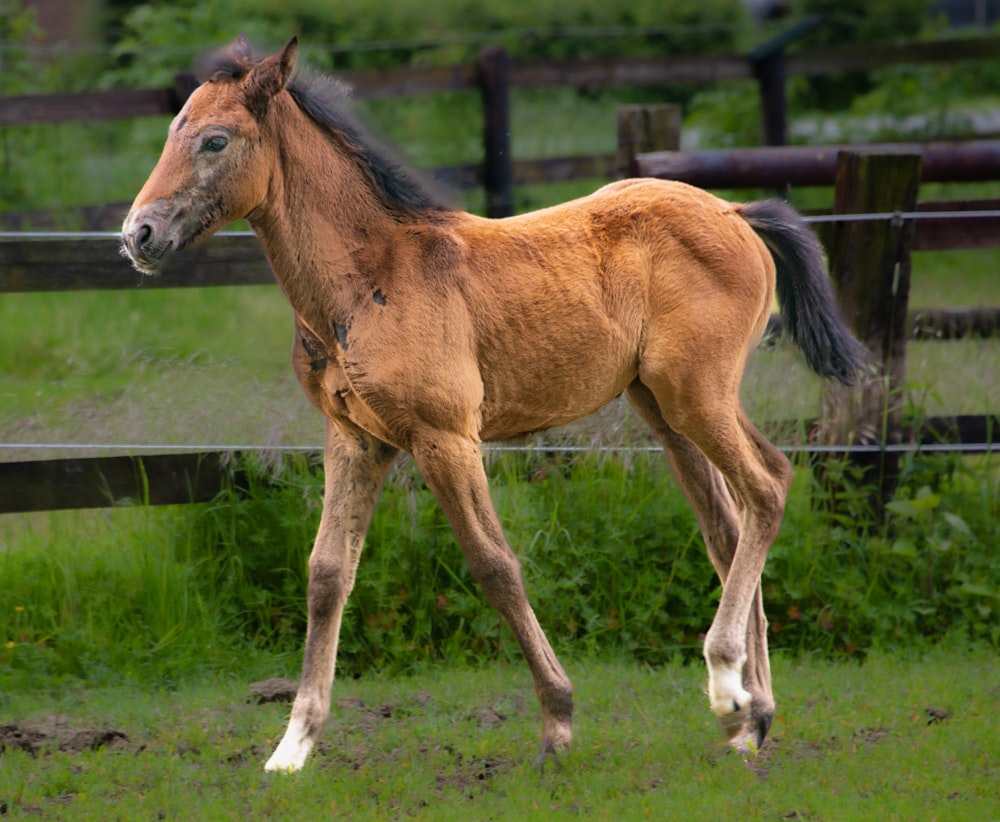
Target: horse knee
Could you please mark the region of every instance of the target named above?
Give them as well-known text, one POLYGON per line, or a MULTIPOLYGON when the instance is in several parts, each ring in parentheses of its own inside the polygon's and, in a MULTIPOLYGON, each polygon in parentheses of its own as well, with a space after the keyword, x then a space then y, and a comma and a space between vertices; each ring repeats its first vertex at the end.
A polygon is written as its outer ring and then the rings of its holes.
POLYGON ((466 555, 471 572, 488 597, 498 609, 503 610, 503 604, 526 598, 519 561, 509 548, 502 546, 493 551, 466 555))
POLYGON ((353 580, 349 579, 341 563, 331 562, 329 558, 321 558, 313 556, 309 559, 308 598, 309 611, 312 617, 321 618, 326 614, 331 613, 346 600, 353 586, 353 580))

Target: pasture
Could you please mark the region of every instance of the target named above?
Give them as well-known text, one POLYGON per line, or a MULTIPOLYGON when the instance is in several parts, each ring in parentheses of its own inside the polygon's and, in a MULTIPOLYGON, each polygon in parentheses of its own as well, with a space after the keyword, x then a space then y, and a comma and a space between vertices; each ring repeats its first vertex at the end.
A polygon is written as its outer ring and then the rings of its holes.
POLYGON ((335 693, 333 717, 309 768, 288 778, 265 775, 261 764, 283 728, 287 704, 254 704, 243 681, 221 676, 172 689, 120 685, 55 693, 8 693, 2 697, 0 803, 5 819, 130 819, 315 818, 386 819, 716 819, 732 817, 805 820, 894 819, 994 819, 1000 817, 1000 748, 994 719, 1000 706, 1000 686, 992 650, 947 644, 926 652, 900 651, 873 654, 864 665, 774 654, 779 711, 771 743, 748 765, 726 749, 704 709, 700 667, 671 664, 653 669, 609 658, 571 662, 578 698, 577 745, 572 753, 540 773, 533 767, 537 714, 529 677, 519 663, 440 669, 411 677, 340 679, 335 693))

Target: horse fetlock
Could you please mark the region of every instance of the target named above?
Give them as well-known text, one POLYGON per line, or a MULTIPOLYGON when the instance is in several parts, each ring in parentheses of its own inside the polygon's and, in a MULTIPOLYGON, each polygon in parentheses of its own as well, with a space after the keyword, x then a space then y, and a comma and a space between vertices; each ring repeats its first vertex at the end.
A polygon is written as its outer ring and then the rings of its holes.
POLYGON ((544 733, 543 748, 549 748, 553 751, 567 750, 571 746, 572 736, 572 712, 559 715, 554 715, 545 711, 543 723, 544 727, 544 733))
POLYGON ((752 694, 743 687, 743 671, 747 658, 745 653, 732 661, 709 657, 707 661, 709 674, 708 693, 712 710, 720 719, 734 715, 743 717, 749 712, 752 701, 752 694))
POLYGON ((320 736, 329 715, 329 699, 314 699, 300 695, 296 699, 286 731, 280 743, 265 766, 265 770, 271 772, 292 772, 300 769, 320 736))

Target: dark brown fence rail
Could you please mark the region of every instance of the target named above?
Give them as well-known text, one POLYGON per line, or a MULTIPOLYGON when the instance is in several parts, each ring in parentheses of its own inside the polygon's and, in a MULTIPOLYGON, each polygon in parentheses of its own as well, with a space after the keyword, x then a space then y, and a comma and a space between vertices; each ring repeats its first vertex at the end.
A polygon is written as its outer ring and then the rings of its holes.
MULTIPOLYGON (((615 86, 647 86, 679 84, 709 85, 725 81, 756 80, 757 54, 721 55, 605 58, 569 61, 511 60, 510 85, 515 88, 570 87, 585 89, 615 86)), ((127 118, 176 113, 193 87, 193 76, 181 73, 171 88, 66 94, 23 95, 0 98, 0 127, 47 123, 127 118)), ((868 71, 895 65, 1000 59, 1000 36, 951 39, 912 43, 883 43, 809 50, 790 54, 785 58, 788 75, 817 76, 848 71, 868 71)), ((446 65, 342 72, 338 75, 353 88, 357 99, 376 99, 481 89, 481 62, 446 65)), ((766 44, 757 52, 767 52, 766 44)))
MULTIPOLYGON (((699 150, 655 153, 636 156, 632 176, 650 176, 681 180, 706 188, 776 188, 784 186, 828 186, 834 183, 838 154, 859 147, 850 145, 822 145, 818 146, 763 147, 721 150, 699 150)), ((920 154, 922 159, 921 182, 982 182, 1000 179, 1000 140, 974 140, 970 141, 885 143, 864 147, 868 151, 901 154, 920 154)))
POLYGON ((145 457, 122 456, 58 459, 0 463, 0 513, 96 508, 135 504, 163 505, 208 502, 216 497, 227 481, 238 487, 244 482, 238 453, 202 452, 177 454, 158 454, 145 457))
MULTIPOLYGON (((159 278, 140 280, 118 253, 117 235, 32 235, 0 234, 0 292, 152 287, 202 287, 217 285, 274 283, 273 277, 256 238, 250 234, 222 235, 177 256, 159 278)), ((168 504, 209 501, 226 485, 239 486, 242 481, 231 454, 215 452, 83 458, 0 463, 0 513, 92 507, 137 503, 168 504)), ((968 453, 993 453, 1000 420, 997 415, 933 417, 914 430, 896 432, 896 443, 953 448, 968 453)), ((1000 308, 909 311, 907 326, 912 337, 923 339, 953 339, 968 333, 989 336, 1000 326, 1000 308)), ((829 457, 851 454, 849 449, 822 443, 801 448, 829 457)), ((780 324, 773 320, 772 331, 780 331, 780 324)))

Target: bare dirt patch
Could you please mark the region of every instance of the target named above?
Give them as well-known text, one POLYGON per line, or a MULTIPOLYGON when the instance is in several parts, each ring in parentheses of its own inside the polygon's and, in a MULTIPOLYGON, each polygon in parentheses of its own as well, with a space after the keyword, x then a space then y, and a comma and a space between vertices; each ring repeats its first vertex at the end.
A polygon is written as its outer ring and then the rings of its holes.
POLYGON ((126 733, 114 728, 84 728, 74 727, 65 716, 54 715, 43 719, 29 722, 0 724, 0 754, 10 750, 22 750, 35 757, 42 753, 56 751, 74 753, 127 746, 131 744, 126 733))

